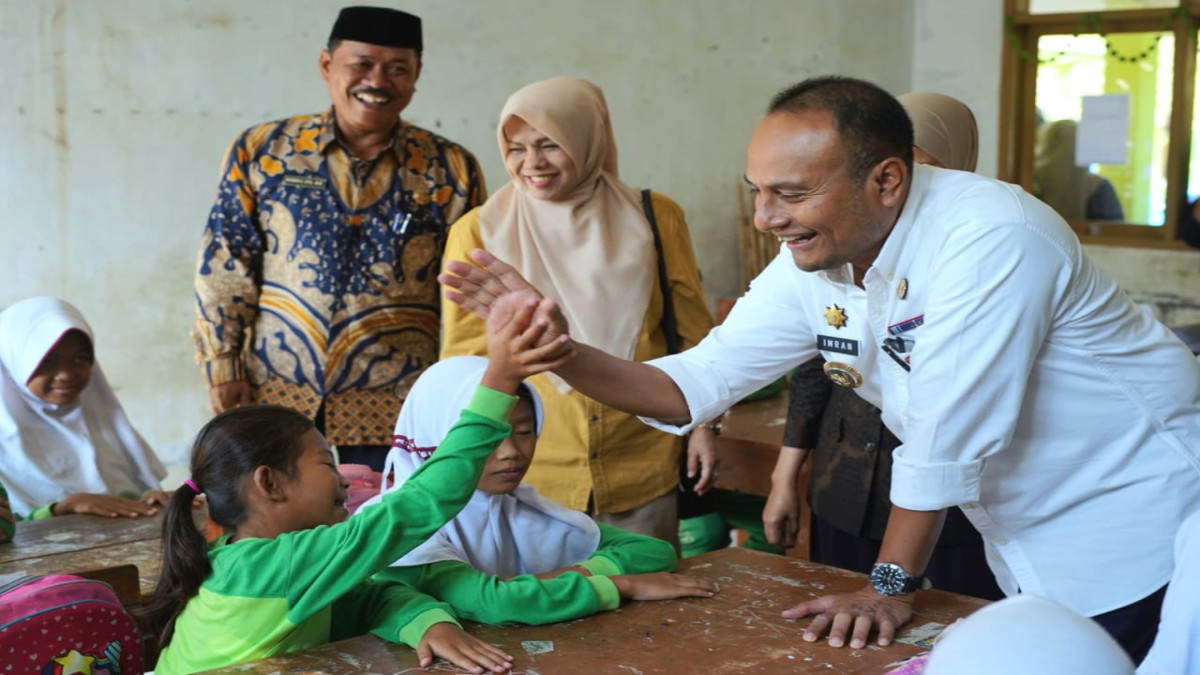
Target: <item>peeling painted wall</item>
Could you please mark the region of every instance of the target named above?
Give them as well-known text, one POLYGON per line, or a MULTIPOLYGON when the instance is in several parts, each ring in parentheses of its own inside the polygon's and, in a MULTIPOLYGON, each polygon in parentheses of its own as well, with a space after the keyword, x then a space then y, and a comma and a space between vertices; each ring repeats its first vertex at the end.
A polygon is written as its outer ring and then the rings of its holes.
MULTIPOLYGON (((0 48, 7 57, 0 73, 0 123, 6 131, 0 156, 0 209, 5 246, 0 247, 0 306, 36 294, 56 294, 78 304, 97 333, 97 353, 133 421, 168 462, 183 459, 189 439, 208 416, 206 398, 187 334, 193 319, 191 279, 199 236, 215 190, 220 158, 234 134, 253 123, 321 109, 329 104, 316 69, 316 58, 338 8, 350 2, 299 0, 103 0, 0 0, 0 48)), ((708 294, 713 298, 739 292, 734 190, 744 169, 744 144, 772 93, 807 76, 836 72, 869 78, 898 93, 909 89, 913 59, 913 0, 651 0, 535 2, 531 0, 416 0, 400 4, 424 18, 427 45, 418 93, 405 116, 464 144, 479 156, 493 189, 506 180, 495 144, 495 119, 507 95, 530 81, 564 73, 592 79, 605 89, 612 112, 625 181, 667 193, 681 203, 688 216, 708 294)))

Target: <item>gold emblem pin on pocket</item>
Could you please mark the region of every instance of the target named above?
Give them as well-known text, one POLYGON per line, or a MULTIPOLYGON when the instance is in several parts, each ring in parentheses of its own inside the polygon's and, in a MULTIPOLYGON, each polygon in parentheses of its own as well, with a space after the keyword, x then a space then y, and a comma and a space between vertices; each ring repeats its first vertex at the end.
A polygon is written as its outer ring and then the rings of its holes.
POLYGON ((831 381, 840 386, 848 388, 856 388, 862 385, 864 381, 862 375, 855 368, 848 364, 840 362, 826 362, 823 367, 824 372, 831 381))

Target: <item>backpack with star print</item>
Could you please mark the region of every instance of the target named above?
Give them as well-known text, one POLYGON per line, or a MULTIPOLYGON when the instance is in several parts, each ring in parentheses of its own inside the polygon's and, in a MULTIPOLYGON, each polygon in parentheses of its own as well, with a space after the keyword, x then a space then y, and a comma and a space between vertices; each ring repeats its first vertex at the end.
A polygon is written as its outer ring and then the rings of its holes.
POLYGON ((140 675, 143 671, 142 639, 135 620, 121 604, 109 584, 72 575, 15 575, 0 576, 0 675, 16 674, 27 675, 140 675))

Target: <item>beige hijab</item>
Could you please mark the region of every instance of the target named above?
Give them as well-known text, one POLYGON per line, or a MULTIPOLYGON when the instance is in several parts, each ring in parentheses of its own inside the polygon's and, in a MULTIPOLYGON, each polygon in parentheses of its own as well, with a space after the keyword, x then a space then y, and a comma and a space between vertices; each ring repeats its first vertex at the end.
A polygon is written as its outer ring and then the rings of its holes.
POLYGON ((936 159, 946 168, 971 172, 976 168, 978 149, 978 132, 975 119, 970 109, 957 99, 937 93, 908 93, 897 97, 912 120, 914 128, 914 144, 936 159))
POLYGON ((511 181, 489 198, 479 213, 481 239, 487 250, 512 265, 546 296, 557 298, 569 322, 572 337, 620 358, 632 359, 646 312, 655 275, 653 240, 637 191, 618 180, 616 148, 604 95, 596 85, 578 78, 558 77, 528 85, 510 96, 499 117, 498 140, 502 157, 507 150, 504 126, 515 115, 557 143, 578 168, 579 182, 559 201, 546 201, 530 196, 519 176, 510 173, 511 181))
POLYGON ((1045 124, 1041 131, 1035 160, 1034 191, 1036 196, 1054 209, 1066 220, 1084 220, 1087 216, 1087 201, 1102 182, 1101 178, 1082 167, 1076 165, 1076 146, 1077 124, 1074 120, 1058 120, 1045 124))

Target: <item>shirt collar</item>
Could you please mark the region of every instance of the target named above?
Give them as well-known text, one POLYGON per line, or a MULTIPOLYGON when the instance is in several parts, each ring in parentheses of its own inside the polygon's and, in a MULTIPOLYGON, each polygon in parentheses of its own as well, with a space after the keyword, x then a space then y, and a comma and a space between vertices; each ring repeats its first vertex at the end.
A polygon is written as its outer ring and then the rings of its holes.
POLYGON ((868 273, 874 270, 888 280, 894 276, 899 260, 916 218, 917 213, 929 186, 931 171, 923 165, 914 163, 910 188, 901 212, 868 273))
MULTIPOLYGON (((316 140, 319 153, 324 154, 328 147, 338 142, 338 133, 334 109, 332 106, 321 114, 320 126, 321 130, 316 140)), ((408 124, 402 120, 398 120, 394 133, 392 144, 392 149, 398 160, 403 161, 405 154, 405 138, 408 124)))

